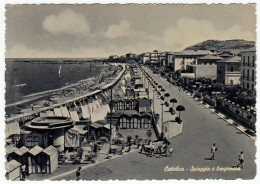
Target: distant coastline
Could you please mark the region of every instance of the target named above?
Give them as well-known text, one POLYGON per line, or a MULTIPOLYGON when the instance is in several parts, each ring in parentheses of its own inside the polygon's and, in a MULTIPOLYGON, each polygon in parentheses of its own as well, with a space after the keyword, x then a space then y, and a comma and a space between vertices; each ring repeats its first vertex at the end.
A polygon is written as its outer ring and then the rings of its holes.
POLYGON ((22 62, 36 64, 83 64, 87 62, 100 62, 104 61, 105 58, 5 58, 8 59, 13 59, 15 63, 16 62, 22 62))

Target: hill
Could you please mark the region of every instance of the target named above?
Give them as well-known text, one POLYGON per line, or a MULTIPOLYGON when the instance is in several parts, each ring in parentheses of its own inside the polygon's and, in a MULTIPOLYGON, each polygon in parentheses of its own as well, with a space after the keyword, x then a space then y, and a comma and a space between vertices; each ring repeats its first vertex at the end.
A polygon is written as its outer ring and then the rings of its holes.
POLYGON ((253 41, 249 41, 240 39, 236 39, 234 40, 227 40, 223 41, 217 40, 207 40, 189 47, 188 47, 183 50, 209 50, 214 49, 219 51, 228 50, 242 50, 250 48, 255 46, 255 42, 253 41))

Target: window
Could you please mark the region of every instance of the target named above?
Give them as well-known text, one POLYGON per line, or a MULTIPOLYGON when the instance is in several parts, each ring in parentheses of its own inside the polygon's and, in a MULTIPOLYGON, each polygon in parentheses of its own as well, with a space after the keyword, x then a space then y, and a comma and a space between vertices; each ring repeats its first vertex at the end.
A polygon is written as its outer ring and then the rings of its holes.
POLYGON ((245 56, 243 56, 243 62, 245 65, 245 56))
POLYGON ((252 56, 252 65, 254 68, 255 64, 255 56, 252 56))
POLYGON ((243 69, 242 78, 245 78, 245 69, 243 69))
POLYGON ((123 128, 127 128, 127 120, 124 116, 123 118, 120 118, 120 127, 123 128))
POLYGON ((233 80, 230 80, 230 84, 233 85, 233 80))
POLYGON ((252 91, 254 91, 254 84, 252 84, 252 91))
POLYGON ((249 68, 247 71, 247 80, 249 80, 249 68))
POLYGON ((133 128, 138 128, 138 120, 135 116, 135 118, 133 118, 133 128))
POLYGON ((252 70, 252 81, 254 81, 254 70, 252 70))
POLYGON ((233 72, 234 68, 235 67, 231 66, 231 72, 233 72))
POLYGON ((127 128, 131 128, 131 119, 127 118, 127 128))
POLYGON ((245 87, 245 85, 243 81, 242 85, 244 89, 245 87))
POLYGON ((248 56, 248 66, 250 66, 250 56, 248 56))
POLYGON ((247 89, 249 89, 249 83, 247 83, 247 89))

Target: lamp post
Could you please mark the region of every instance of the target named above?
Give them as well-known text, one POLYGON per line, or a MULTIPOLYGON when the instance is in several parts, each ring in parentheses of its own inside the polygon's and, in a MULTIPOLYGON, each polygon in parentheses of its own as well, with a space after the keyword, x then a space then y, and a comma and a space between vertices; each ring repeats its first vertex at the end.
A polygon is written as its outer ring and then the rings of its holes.
POLYGON ((150 82, 148 79, 148 100, 149 98, 149 88, 150 84, 149 86, 150 82))
POLYGON ((154 94, 155 89, 153 89, 153 113, 155 113, 154 109, 154 105, 155 101, 154 94))
POLYGON ((161 125, 162 123, 161 128, 162 128, 161 131, 161 138, 163 141, 164 135, 164 130, 163 117, 163 113, 164 107, 163 109, 164 104, 163 101, 160 105, 162 106, 162 110, 161 119, 161 125))
POLYGON ((112 96, 113 98, 112 93, 112 86, 111 88, 111 95, 110 110, 110 140, 109 153, 111 153, 112 138, 112 126, 111 128, 112 124, 112 96))

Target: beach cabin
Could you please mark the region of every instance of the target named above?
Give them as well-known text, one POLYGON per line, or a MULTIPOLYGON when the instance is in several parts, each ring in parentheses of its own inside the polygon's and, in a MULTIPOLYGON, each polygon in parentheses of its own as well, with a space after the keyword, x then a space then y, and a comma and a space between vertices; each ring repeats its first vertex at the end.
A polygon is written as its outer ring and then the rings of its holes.
POLYGON ((41 158, 46 162, 42 166, 46 168, 41 171, 45 171, 45 173, 52 173, 57 169, 58 165, 58 152, 56 148, 52 146, 50 146, 45 149, 44 149, 42 153, 41 152, 42 157, 41 158))
POLYGON ((6 176, 5 174, 7 180, 16 181, 20 181, 21 177, 21 163, 20 163, 15 160, 13 160, 9 162, 6 162, 5 166, 6 174, 6 176))
POLYGON ((26 147, 24 146, 20 148, 13 152, 12 155, 13 159, 14 159, 23 165, 28 165, 27 160, 28 153, 29 149, 26 147))
POLYGON ((41 172, 45 169, 42 169, 44 164, 44 161, 46 161, 42 158, 40 157, 43 155, 39 154, 44 150, 41 148, 42 147, 36 146, 34 147, 28 151, 28 170, 29 174, 34 173, 38 174, 43 173, 41 172))
POLYGON ((7 146, 5 150, 6 150, 6 161, 9 162, 14 159, 13 157, 13 153, 17 150, 19 149, 13 146, 7 146))

